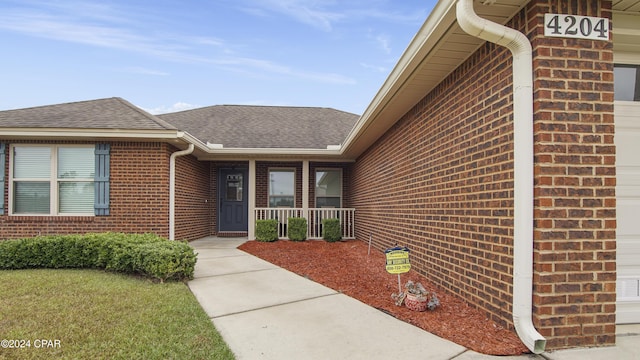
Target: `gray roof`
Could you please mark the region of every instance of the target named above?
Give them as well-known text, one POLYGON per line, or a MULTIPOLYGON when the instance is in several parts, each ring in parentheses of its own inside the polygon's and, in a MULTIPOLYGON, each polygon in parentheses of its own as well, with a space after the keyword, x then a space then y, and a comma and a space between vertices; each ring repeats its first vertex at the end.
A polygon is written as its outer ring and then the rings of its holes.
POLYGON ((13 110, 0 111, 0 128, 48 128, 103 129, 150 130, 177 130, 173 126, 155 116, 148 113, 120 98, 109 98, 94 100, 60 104, 13 110))
POLYGON ((326 149, 328 145, 341 145, 360 116, 330 108, 234 105, 220 105, 154 116, 122 99, 116 97, 111 98, 11 110, 0 111, 0 128, 31 128, 44 129, 48 128, 108 130, 181 130, 187 132, 204 143, 223 144, 225 148, 271 148, 326 149))
POLYGON ((174 113, 159 115, 162 119, 187 132, 204 142, 215 144, 223 144, 225 148, 293 148, 326 149, 327 145, 341 145, 358 119, 358 115, 329 108, 304 107, 262 106, 236 105, 219 105, 174 113))

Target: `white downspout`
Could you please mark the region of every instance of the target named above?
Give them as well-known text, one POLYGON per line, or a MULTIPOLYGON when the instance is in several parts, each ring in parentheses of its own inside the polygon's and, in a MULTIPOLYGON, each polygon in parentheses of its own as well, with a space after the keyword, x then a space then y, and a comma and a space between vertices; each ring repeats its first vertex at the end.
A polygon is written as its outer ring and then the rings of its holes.
POLYGON ((509 48, 513 57, 513 106, 514 128, 514 245, 513 276, 513 321, 518 335, 525 345, 536 355, 544 352, 546 340, 534 327, 532 320, 533 236, 533 158, 533 109, 532 50, 530 42, 525 35, 515 30, 479 17, 473 10, 473 0, 458 0, 456 7, 457 20, 462 29, 470 35, 509 48))
POLYGON ((192 153, 194 149, 194 144, 189 144, 189 147, 185 150, 177 151, 171 154, 170 159, 170 186, 169 193, 170 191, 169 208, 169 240, 175 240, 175 179, 176 175, 175 166, 177 156, 182 156, 187 155, 192 153))

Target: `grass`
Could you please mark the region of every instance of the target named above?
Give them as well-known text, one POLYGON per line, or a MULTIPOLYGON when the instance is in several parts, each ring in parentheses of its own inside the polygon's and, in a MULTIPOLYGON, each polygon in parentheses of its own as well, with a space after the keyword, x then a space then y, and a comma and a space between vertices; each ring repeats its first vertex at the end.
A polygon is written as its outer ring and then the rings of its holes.
POLYGON ((53 358, 88 359, 234 359, 233 355, 187 286, 182 282, 155 283, 145 279, 95 270, 39 270, 0 271, 0 339, 30 340, 31 348, 19 349, 0 348, 0 359, 49 359, 53 358), (36 339, 59 340, 60 347, 48 348, 36 348, 36 339))

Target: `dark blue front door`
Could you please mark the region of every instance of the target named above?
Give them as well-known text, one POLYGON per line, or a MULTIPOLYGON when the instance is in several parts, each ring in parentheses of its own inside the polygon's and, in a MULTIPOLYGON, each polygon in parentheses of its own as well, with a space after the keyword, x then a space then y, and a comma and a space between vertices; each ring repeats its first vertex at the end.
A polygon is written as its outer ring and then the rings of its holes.
POLYGON ((219 231, 224 232, 246 232, 248 229, 248 191, 247 177, 248 169, 220 169, 218 183, 218 188, 219 208, 218 217, 219 231))

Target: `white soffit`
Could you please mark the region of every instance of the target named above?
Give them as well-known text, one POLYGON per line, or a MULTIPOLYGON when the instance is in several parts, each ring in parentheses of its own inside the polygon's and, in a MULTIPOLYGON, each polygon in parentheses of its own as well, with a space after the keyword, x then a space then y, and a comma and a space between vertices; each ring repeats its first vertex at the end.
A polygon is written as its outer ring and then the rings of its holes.
MULTIPOLYGON (((613 44, 616 55, 623 53, 632 53, 636 54, 640 53, 640 12, 623 12, 613 11, 613 44)), ((618 62, 617 57, 615 62, 618 62)))
MULTIPOLYGON (((482 45, 483 41, 468 35, 457 25, 454 0, 441 0, 436 5, 433 11, 409 45, 393 70, 366 110, 363 115, 347 138, 344 147, 344 155, 354 159, 363 152, 409 110, 423 98, 482 45)), ((483 1, 474 3, 474 8, 479 15, 489 20, 503 24, 509 21, 527 2, 523 1, 503 1, 483 1), (483 3, 492 3, 484 6, 483 3)))
POLYGON ((612 4, 613 6, 613 10, 615 11, 640 13, 640 0, 613 0, 612 4))

